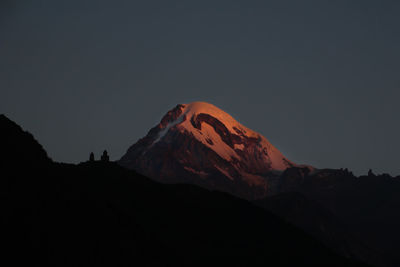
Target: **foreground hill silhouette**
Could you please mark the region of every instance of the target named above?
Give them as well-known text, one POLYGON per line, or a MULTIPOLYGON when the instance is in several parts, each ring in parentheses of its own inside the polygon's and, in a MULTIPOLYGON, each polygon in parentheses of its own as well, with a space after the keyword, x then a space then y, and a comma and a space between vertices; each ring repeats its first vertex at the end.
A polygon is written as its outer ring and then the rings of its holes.
POLYGON ((313 238, 274 215, 244 200, 219 192, 212 192, 192 185, 167 185, 156 183, 132 171, 124 169, 114 163, 94 162, 76 165, 53 163, 33 137, 2 115, 0 119, 2 157, 0 186, 1 208, 1 260, 9 266, 126 266, 312 266, 366 266, 336 255, 313 238))
POLYGON ((400 256, 398 252, 400 248, 400 218, 399 214, 400 204, 400 177, 392 177, 388 174, 374 175, 371 171, 368 176, 357 177, 346 170, 325 169, 311 174, 306 168, 289 168, 281 175, 281 180, 280 194, 256 201, 257 204, 283 217, 319 239, 324 240, 327 245, 331 244, 343 252, 346 246, 348 248, 346 254, 350 251, 363 259, 380 266, 400 266, 400 256), (299 195, 305 200, 306 205, 298 205, 302 201, 294 201, 299 195), (323 222, 324 227, 318 228, 316 221, 323 222), (372 250, 365 250, 365 247, 360 246, 360 241, 372 250), (332 244, 338 241, 343 243, 339 246, 332 244), (318 207, 313 208, 317 203, 318 207), (378 252, 372 255, 373 251, 378 252), (312 222, 309 218, 314 218, 312 222), (375 258, 379 255, 379 259, 375 258))
POLYGON ((341 220, 328 209, 318 202, 313 200, 298 192, 287 192, 255 201, 254 203, 260 206, 302 229, 317 239, 337 253, 346 257, 357 259, 375 266, 396 266, 387 259, 387 256, 380 252, 374 247, 369 245, 364 239, 357 235, 358 233, 341 220))

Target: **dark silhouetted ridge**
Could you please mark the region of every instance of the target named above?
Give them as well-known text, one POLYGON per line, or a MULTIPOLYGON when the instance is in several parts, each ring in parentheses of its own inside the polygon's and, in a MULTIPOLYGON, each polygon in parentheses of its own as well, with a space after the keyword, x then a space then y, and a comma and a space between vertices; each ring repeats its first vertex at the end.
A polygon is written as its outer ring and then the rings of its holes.
POLYGON ((47 163, 51 161, 46 152, 43 148, 34 138, 29 132, 23 131, 21 127, 14 122, 7 118, 5 115, 1 114, 0 117, 0 130, 1 134, 0 141, 1 147, 0 158, 3 163, 7 162, 8 164, 17 165, 21 168, 25 165, 31 165, 47 163))
POLYGON ((17 152, 11 153, 12 157, 4 158, 6 164, 21 165, 17 172, 2 174, 0 190, 0 223, 0 243, 5 249, 1 250, 1 261, 12 263, 5 266, 275 266, 366 266, 337 255, 309 235, 269 212, 248 202, 225 193, 211 191, 192 185, 160 184, 111 162, 103 161, 86 162, 78 165, 51 163, 42 168, 28 167, 35 163, 34 154, 43 161, 48 160, 44 151, 31 136, 7 120, 0 123, 6 132, 13 135, 8 137, 15 144, 17 152), (23 151, 25 155, 23 162, 18 155, 23 151))

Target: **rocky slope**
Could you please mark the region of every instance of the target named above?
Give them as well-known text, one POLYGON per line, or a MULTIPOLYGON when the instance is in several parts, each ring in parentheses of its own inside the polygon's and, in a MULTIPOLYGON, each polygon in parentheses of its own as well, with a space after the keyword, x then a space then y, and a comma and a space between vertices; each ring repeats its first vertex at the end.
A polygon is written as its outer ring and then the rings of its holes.
POLYGON ((268 191, 273 191, 280 174, 285 169, 296 165, 283 156, 267 139, 260 134, 249 129, 238 122, 228 114, 215 106, 204 102, 195 102, 188 104, 180 104, 168 112, 162 119, 160 123, 150 130, 148 134, 128 149, 127 153, 120 159, 119 163, 128 168, 134 169, 141 173, 159 181, 169 183, 183 182, 197 184, 207 188, 220 190, 232 193, 238 196, 253 199, 265 196, 268 191))

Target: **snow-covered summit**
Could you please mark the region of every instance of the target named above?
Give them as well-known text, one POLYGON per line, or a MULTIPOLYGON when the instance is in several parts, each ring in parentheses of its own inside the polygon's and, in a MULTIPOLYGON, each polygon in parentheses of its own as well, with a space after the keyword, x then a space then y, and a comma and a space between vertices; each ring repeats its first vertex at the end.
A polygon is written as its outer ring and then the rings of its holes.
POLYGON ((125 155, 119 161, 121 165, 134 169, 148 176, 164 182, 181 182, 198 184, 208 188, 223 190, 248 198, 252 198, 256 196, 263 196, 271 185, 266 177, 270 176, 296 165, 284 157, 281 152, 272 145, 265 137, 241 124, 226 112, 211 104, 203 102, 194 102, 189 104, 180 104, 166 113, 159 124, 152 128, 146 136, 130 147, 125 155))
POLYGON ((171 128, 175 127, 181 131, 186 131, 191 134, 199 141, 216 152, 220 156, 224 159, 229 160, 233 158, 240 160, 240 156, 236 152, 236 150, 246 150, 244 139, 246 138, 257 139, 260 149, 264 151, 265 160, 273 170, 284 170, 292 164, 273 146, 269 142, 264 136, 242 125, 226 112, 209 103, 203 102, 193 102, 189 104, 181 104, 176 107, 181 110, 180 115, 166 125, 160 132, 153 144, 159 142, 168 132, 171 128), (226 142, 224 142, 223 137, 230 134, 241 138, 237 138, 232 147, 226 142), (216 120, 222 123, 228 132, 224 131, 217 132, 215 124, 216 120), (205 118, 200 121, 201 126, 200 130, 193 122, 196 122, 199 115, 205 118), (212 122, 206 119, 204 115, 210 116, 216 119, 212 122))
MULTIPOLYGON (((228 130, 233 133, 238 131, 234 129, 239 129, 244 134, 249 137, 258 137, 259 134, 245 127, 238 122, 226 112, 213 105, 209 103, 203 102, 193 102, 189 104, 182 104, 182 110, 183 114, 189 117, 197 116, 199 114, 208 114, 219 120, 224 123, 228 130)), ((187 124, 182 125, 186 126, 187 124)))

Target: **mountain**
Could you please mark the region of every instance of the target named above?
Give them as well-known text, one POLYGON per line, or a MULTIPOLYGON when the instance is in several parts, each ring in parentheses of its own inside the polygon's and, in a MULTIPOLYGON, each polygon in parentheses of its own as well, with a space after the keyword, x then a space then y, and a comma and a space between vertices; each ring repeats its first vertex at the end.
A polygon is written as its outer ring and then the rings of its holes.
POLYGON ((152 128, 146 136, 130 147, 118 163, 123 166, 132 169, 163 183, 179 183, 200 185, 205 188, 222 191, 247 199, 293 224, 319 240, 324 244, 343 256, 354 258, 379 266, 398 266, 400 259, 396 254, 400 240, 400 232, 397 226, 400 222, 399 216, 394 215, 400 199, 396 194, 400 182, 392 177, 363 177, 359 179, 346 169, 316 169, 309 166, 299 165, 286 158, 262 136, 242 125, 225 112, 208 103, 195 102, 190 104, 178 105, 164 116, 159 124, 152 128), (371 211, 375 212, 376 216, 370 216, 371 211), (374 209, 378 204, 380 209, 374 209))
POLYGON ((214 266, 333 266, 361 267, 366 265, 337 255, 315 239, 271 213, 248 202, 225 193, 211 191, 192 185, 168 185, 155 182, 137 173, 110 162, 87 162, 76 165, 57 163, 47 160, 42 147, 27 133, 8 120, 2 119, 0 125, 2 130, 13 135, 0 136, 0 146, 4 155, 13 155, 9 158, 4 157, 1 167, 0 206, 0 228, 1 264, 7 266, 214 266), (23 152, 27 155, 42 155, 42 161, 30 156, 13 157, 23 152))
POLYGON ((276 182, 281 172, 287 168, 297 165, 289 160, 262 135, 249 129, 238 122, 227 113, 211 104, 203 102, 195 102, 188 104, 180 104, 168 112, 162 119, 160 123, 150 130, 146 136, 130 147, 126 153, 118 162, 123 166, 135 170, 158 181, 169 183, 175 183, 179 182, 196 184, 211 189, 221 190, 248 199, 254 199, 264 197, 269 191, 273 191, 276 186, 276 182))

